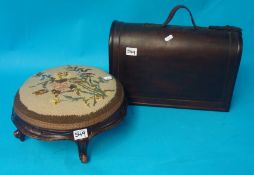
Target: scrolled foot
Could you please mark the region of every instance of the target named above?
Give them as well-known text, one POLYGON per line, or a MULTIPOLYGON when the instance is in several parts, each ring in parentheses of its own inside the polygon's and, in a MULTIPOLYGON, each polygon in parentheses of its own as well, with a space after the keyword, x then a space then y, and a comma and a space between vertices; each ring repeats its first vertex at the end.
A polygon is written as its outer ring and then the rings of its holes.
POLYGON ((81 140, 83 141, 78 141, 76 142, 78 146, 79 157, 82 163, 86 163, 88 162, 87 149, 88 140, 81 140))
POLYGON ((88 158, 87 155, 83 154, 81 156, 80 154, 80 159, 82 163, 87 163, 88 162, 88 158))
POLYGON ((19 130, 15 130, 17 131, 13 131, 15 132, 13 133, 15 137, 19 139, 19 140, 23 142, 25 139, 25 135, 19 130))

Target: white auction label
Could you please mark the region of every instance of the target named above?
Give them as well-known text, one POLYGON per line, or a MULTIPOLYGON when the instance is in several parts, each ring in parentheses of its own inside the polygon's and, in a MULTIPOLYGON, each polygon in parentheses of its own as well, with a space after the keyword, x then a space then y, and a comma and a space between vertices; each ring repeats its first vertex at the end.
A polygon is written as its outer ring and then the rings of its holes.
POLYGON ((105 80, 112 80, 113 79, 112 76, 108 75, 110 76, 106 76, 102 78, 105 80))
POLYGON ((126 47, 126 55, 131 56, 137 56, 137 48, 126 47))
POLYGON ((85 129, 77 130, 73 131, 74 140, 80 140, 86 138, 88 138, 88 132, 86 128, 85 129))
POLYGON ((173 35, 169 35, 163 39, 166 41, 167 42, 173 39, 173 35))

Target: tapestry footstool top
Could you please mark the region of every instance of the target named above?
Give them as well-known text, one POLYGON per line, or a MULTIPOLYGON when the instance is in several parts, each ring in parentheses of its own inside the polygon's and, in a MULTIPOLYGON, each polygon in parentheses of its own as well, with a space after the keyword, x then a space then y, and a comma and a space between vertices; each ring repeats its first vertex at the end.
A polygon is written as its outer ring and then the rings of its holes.
POLYGON ((16 95, 14 103, 14 112, 23 120, 28 123, 37 127, 58 130, 71 130, 90 126, 103 121, 110 117, 120 106, 123 102, 124 98, 124 93, 121 84, 111 75, 101 70, 94 67, 80 66, 62 66, 37 73, 25 82, 19 90, 16 95))

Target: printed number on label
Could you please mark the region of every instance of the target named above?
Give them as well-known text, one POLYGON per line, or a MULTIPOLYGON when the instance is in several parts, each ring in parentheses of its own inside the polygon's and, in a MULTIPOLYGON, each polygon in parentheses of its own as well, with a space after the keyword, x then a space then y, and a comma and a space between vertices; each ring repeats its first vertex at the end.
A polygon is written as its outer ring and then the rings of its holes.
POLYGON ((80 140, 88 137, 88 133, 87 129, 80 129, 82 130, 77 130, 73 131, 74 140, 80 140))
POLYGON ((126 55, 133 56, 137 56, 137 48, 126 47, 126 55))

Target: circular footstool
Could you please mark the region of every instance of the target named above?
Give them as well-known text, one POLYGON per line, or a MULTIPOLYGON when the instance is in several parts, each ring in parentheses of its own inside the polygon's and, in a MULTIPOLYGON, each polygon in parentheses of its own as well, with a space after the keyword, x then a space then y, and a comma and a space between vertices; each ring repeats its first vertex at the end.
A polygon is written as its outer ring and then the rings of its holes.
POLYGON ((122 85, 113 77, 109 74, 93 67, 79 66, 63 66, 41 72, 33 76, 25 82, 16 94, 13 109, 12 120, 18 129, 13 134, 23 142, 26 136, 46 141, 63 140, 71 140, 77 143, 80 158, 82 162, 87 162, 87 145, 90 138, 101 132, 111 128, 120 122, 126 113, 127 106, 122 85))

